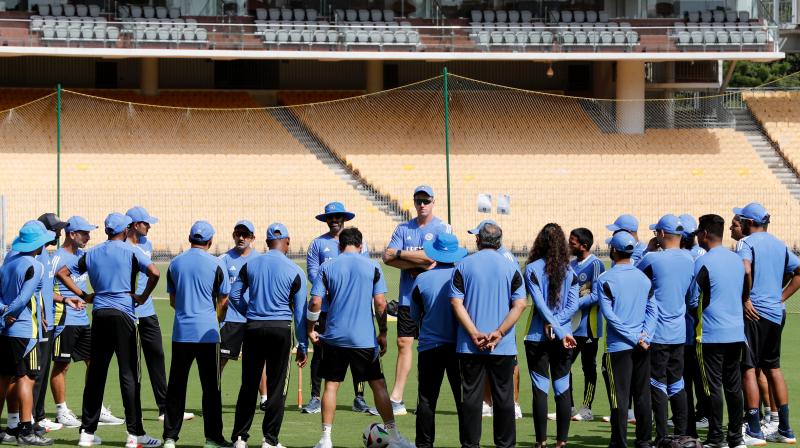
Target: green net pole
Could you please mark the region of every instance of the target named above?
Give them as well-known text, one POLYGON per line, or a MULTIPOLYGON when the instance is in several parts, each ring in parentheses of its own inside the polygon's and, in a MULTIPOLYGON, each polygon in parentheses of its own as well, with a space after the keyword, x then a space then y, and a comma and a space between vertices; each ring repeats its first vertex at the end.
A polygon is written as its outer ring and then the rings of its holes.
POLYGON ((56 214, 60 216, 61 196, 61 124, 62 92, 61 86, 59 83, 57 87, 57 149, 57 203, 56 214))
POLYGON ((451 215, 451 195, 450 172, 450 152, 449 129, 449 101, 448 78, 448 72, 446 67, 443 68, 443 85, 444 107, 445 152, 446 160, 446 182, 448 215, 448 224, 452 224, 451 215))

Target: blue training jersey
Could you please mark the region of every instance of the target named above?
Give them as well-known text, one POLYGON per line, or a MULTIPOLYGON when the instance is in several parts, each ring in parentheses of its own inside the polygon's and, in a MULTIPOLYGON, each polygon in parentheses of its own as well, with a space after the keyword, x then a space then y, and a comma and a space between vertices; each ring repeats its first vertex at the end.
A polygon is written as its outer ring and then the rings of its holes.
MULTIPOLYGON (((251 248, 247 256, 243 256, 237 249, 234 248, 219 256, 219 258, 223 264, 227 276, 232 289, 237 287, 241 288, 239 273, 244 265, 249 261, 262 254, 251 248)), ((235 306, 228 306, 223 324, 227 322, 245 323, 246 319, 235 306)), ((249 290, 244 292, 244 300, 249 302, 249 290)))
POLYGON ((745 272, 740 257, 722 246, 717 246, 695 261, 694 270, 695 275, 691 298, 688 304, 689 311, 694 316, 696 341, 702 343, 731 343, 745 341, 742 299, 745 272))
MULTIPOLYGON (((413 251, 422 250, 424 242, 432 240, 435 235, 441 233, 452 233, 452 229, 450 225, 445 223, 436 217, 433 217, 430 223, 424 226, 420 227, 416 218, 410 220, 397 226, 387 247, 398 250, 409 251, 413 251)), ((412 275, 406 270, 402 270, 400 275, 399 290, 399 306, 409 306, 410 300, 410 296, 414 281, 412 275)))
MULTIPOLYGON (((697 322, 695 313, 687 307, 687 310, 685 315, 686 325, 686 336, 685 345, 694 345, 695 341, 695 329, 697 322)), ((700 257, 706 254, 706 250, 698 245, 694 245, 691 249, 682 249, 690 255, 695 262, 700 257)))
POLYGON ((223 264, 219 259, 198 248, 190 248, 177 256, 170 262, 167 272, 167 292, 175 297, 174 304, 175 312, 172 338, 173 342, 198 343, 220 343, 220 335, 217 317, 217 306, 221 296, 227 296, 230 291, 230 283, 223 264))
POLYGON ((69 266, 70 273, 80 275, 87 272, 95 294, 93 305, 93 312, 102 309, 115 309, 128 315, 131 319, 136 320, 135 307, 135 302, 132 296, 136 275, 141 272, 146 272, 152 261, 141 250, 126 242, 119 240, 108 240, 87 251, 69 266))
POLYGON ((591 293, 594 281, 605 271, 605 267, 602 261, 597 258, 594 254, 590 254, 586 259, 580 261, 575 258, 570 262, 570 266, 577 277, 579 285, 579 307, 581 311, 581 317, 578 325, 573 332, 573 336, 585 337, 593 339, 599 339, 603 334, 602 316, 599 312, 599 305, 597 301, 592 299, 593 297, 591 293))
POLYGON ((27 347, 26 354, 37 345, 41 331, 41 325, 40 321, 41 305, 40 291, 42 286, 42 280, 45 274, 43 265, 32 256, 18 253, 11 253, 5 259, 3 265, 0 269, 0 306, 2 323, 0 335, 11 337, 30 339, 27 347), (5 318, 12 315, 16 320, 11 324, 6 324, 5 318))
POLYGON ((373 317, 373 299, 375 295, 386 294, 387 288, 383 274, 378 264, 367 258, 355 253, 344 253, 322 265, 312 288, 311 295, 322 298, 323 302, 327 302, 327 313, 325 330, 321 337, 326 343, 337 347, 354 348, 378 348, 373 317))
MULTIPOLYGON (((78 326, 89 325, 89 319, 87 309, 85 308, 78 310, 63 304, 56 304, 62 306, 66 313, 64 324, 66 326, 78 326)), ((74 254, 61 247, 53 256, 55 267, 55 273, 65 266, 69 266, 86 252, 80 249, 74 254)), ((64 286, 62 282, 56 278, 54 285, 54 292, 66 298, 75 298, 81 301, 74 293, 64 286)), ((83 274, 77 274, 71 273, 71 280, 82 290, 87 292, 87 284, 88 274, 84 272, 83 274)))
POLYGON ((751 262, 752 285, 749 296, 754 307, 762 317, 780 325, 782 321, 784 309, 781 299, 783 287, 783 276, 796 270, 800 264, 797 256, 781 241, 768 232, 756 232, 740 240, 735 248, 741 259, 751 262))
MULTIPOLYGON (((340 254, 338 238, 332 237, 328 232, 314 239, 310 245, 307 252, 307 264, 306 269, 309 281, 312 285, 319 272, 320 266, 327 261, 337 257, 340 254)), ((361 254, 369 259, 369 249, 365 241, 362 245, 361 254)))
POLYGON ((651 279, 654 299, 658 309, 658 321, 652 341, 661 344, 684 344, 686 340, 686 303, 694 273, 694 262, 688 252, 675 248, 654 252, 649 252, 635 265, 651 279))
POLYGON ((418 323, 419 330, 418 345, 418 352, 429 350, 444 345, 450 344, 454 345, 456 341, 456 330, 457 324, 450 301, 450 283, 455 266, 451 264, 438 264, 434 269, 424 272, 417 276, 412 290, 410 306, 411 317, 418 323))
POLYGON ((633 349, 641 339, 648 343, 652 340, 658 317, 658 309, 650 294, 651 282, 645 275, 631 264, 617 264, 599 276, 593 286, 592 295, 596 296, 606 324, 606 352, 615 352, 633 349))
POLYGON ((35 258, 44 266, 44 271, 40 293, 40 297, 44 308, 41 313, 41 319, 47 323, 46 330, 53 330, 56 322, 56 315, 55 317, 56 306, 53 293, 55 268, 52 258, 45 246, 40 254, 35 258))
POLYGON ((300 349, 304 350, 307 346, 307 338, 305 314, 307 303, 307 286, 304 272, 281 251, 273 249, 262 255, 254 258, 242 267, 239 273, 240 285, 236 285, 231 293, 229 306, 236 306, 248 321, 294 321, 296 338, 300 349), (244 301, 244 294, 249 290, 249 301, 244 301))
POLYGON ((580 284, 573 270, 567 265, 565 276, 559 289, 559 299, 557 304, 551 307, 548 302, 549 278, 545 272, 545 259, 538 259, 527 265, 525 272, 525 282, 526 288, 533 301, 533 306, 529 314, 526 340, 536 342, 550 340, 545 333, 545 325, 550 323, 557 338, 562 339, 567 335, 572 335, 571 323, 572 317, 578 309, 578 296, 580 284))
MULTIPOLYGON (((137 318, 152 316, 156 314, 152 296, 151 296, 142 304, 137 306, 135 311, 137 318)), ((145 237, 141 237, 138 244, 134 244, 133 246, 139 249, 148 259, 152 259, 153 249, 152 243, 145 237)), ((146 272, 140 271, 136 280, 136 293, 141 294, 144 290, 146 286, 147 280, 146 272)))
MULTIPOLYGON (((451 282, 450 298, 461 299, 466 310, 478 331, 489 334, 499 327, 507 315, 514 301, 519 300, 526 300, 525 286, 519 269, 511 265, 505 257, 496 250, 483 249, 466 257, 456 264, 451 282)), ((457 328, 456 349, 457 353, 492 355, 517 355, 517 350, 514 326, 511 328, 491 352, 480 351, 464 328, 459 324, 457 328)))

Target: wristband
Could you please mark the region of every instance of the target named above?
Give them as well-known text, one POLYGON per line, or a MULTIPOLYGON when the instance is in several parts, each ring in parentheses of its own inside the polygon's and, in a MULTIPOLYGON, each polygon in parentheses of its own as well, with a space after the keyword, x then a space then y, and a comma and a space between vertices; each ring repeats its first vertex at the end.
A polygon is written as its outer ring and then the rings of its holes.
POLYGON ((397 250, 396 255, 396 257, 399 261, 401 258, 402 250, 397 250))
POLYGON ((83 300, 85 301, 85 299, 88 294, 84 291, 82 290, 80 295, 78 297, 83 300))
POLYGON ((306 319, 309 321, 313 322, 317 322, 321 313, 321 310, 316 312, 313 312, 309 310, 307 310, 306 315, 306 319))

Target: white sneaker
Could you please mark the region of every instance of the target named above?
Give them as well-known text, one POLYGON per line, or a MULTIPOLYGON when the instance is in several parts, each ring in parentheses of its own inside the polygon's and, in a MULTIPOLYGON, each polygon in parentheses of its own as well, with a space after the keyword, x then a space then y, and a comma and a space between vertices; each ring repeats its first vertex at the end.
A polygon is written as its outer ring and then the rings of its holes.
POLYGON ((154 438, 146 434, 137 437, 138 446, 142 448, 156 448, 162 446, 162 441, 154 438))
MULTIPOLYGON (((555 421, 557 420, 557 413, 553 412, 555 413, 548 413, 547 416, 548 420, 555 421)), ((570 409, 570 415, 571 417, 577 414, 577 412, 576 408, 572 407, 570 409)))
POLYGON ((520 404, 515 402, 514 405, 515 416, 515 420, 522 419, 523 417, 523 415, 520 404))
POLYGON ((94 445, 100 445, 102 442, 100 438, 94 434, 89 433, 85 431, 81 431, 78 446, 83 447, 90 447, 94 445))
POLYGON ((636 421, 635 415, 633 410, 629 408, 628 413, 628 423, 632 425, 635 425, 636 421))
POLYGON ((793 431, 790 430, 785 432, 778 429, 774 430, 776 431, 770 433, 766 435, 766 440, 769 442, 777 443, 796 444, 797 441, 793 431))
POLYGON ((610 423, 610 416, 604 416, 601 418, 602 422, 606 423, 610 423))
POLYGON ((551 421, 556 421, 557 419, 557 413, 553 412, 554 413, 548 413, 547 415, 547 419, 551 421))
POLYGON ((65 410, 58 413, 56 417, 56 421, 61 424, 67 428, 76 428, 81 426, 81 422, 74 413, 70 410, 65 410))
POLYGON ((766 440, 755 437, 749 435, 746 430, 743 435, 743 443, 747 446, 766 446, 767 444, 766 440))
POLYGON ((277 445, 272 445, 266 442, 265 438, 262 438, 262 443, 261 448, 285 448, 282 444, 278 443, 277 445))
POLYGON ((389 440, 388 447, 393 448, 415 448, 415 445, 401 435, 398 431, 394 431, 394 433, 390 436, 389 440))
POLYGON ((316 444, 314 448, 333 448, 332 440, 328 439, 320 439, 320 441, 316 444))
POLYGON ((165 448, 176 448, 176 444, 174 440, 169 438, 165 439, 163 446, 165 448))
POLYGON ((704 417, 695 422, 696 428, 699 429, 704 429, 708 428, 709 424, 708 418, 704 417))
POLYGON ((593 414, 591 409, 583 405, 580 410, 572 416, 572 421, 593 421, 593 414))
POLYGON ((47 432, 56 431, 61 429, 65 426, 60 423, 54 422, 48 418, 44 418, 36 423, 47 432))
MULTIPOLYGON (((190 412, 184 412, 183 416, 183 420, 186 421, 191 420, 195 418, 195 414, 190 412)), ((162 422, 166 419, 164 414, 160 414, 157 419, 162 422)))
POLYGON ((407 409, 403 401, 396 402, 396 401, 390 399, 390 402, 392 406, 393 414, 395 416, 403 416, 408 414, 407 409))
POLYGON ((111 412, 110 408, 105 407, 107 406, 102 406, 99 420, 98 425, 122 425, 126 421, 114 416, 111 412))
POLYGON ((493 409, 491 405, 484 401, 482 407, 482 417, 492 417, 493 415, 493 409))
POLYGON ((234 441, 233 448, 247 448, 247 443, 240 437, 239 436, 235 442, 234 441))
POLYGON ((140 448, 138 443, 138 439, 137 436, 131 434, 127 434, 125 448, 140 448))

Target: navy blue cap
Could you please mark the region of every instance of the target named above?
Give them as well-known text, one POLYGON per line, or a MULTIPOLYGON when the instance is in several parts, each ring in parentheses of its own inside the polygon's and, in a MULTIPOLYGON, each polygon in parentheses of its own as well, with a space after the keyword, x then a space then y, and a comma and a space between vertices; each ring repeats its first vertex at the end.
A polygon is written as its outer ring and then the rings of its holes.
POLYGON ((494 220, 488 219, 480 222, 475 228, 468 230, 468 233, 473 235, 478 234, 483 227, 487 224, 491 224, 500 227, 494 220))
POLYGON ((288 230, 285 225, 281 223, 276 222, 269 225, 266 233, 268 241, 272 240, 276 240, 288 238, 289 234, 288 230))
POLYGON ((339 202, 332 202, 327 204, 324 208, 324 213, 316 215, 316 219, 320 221, 325 222, 327 217, 334 215, 343 215, 346 221, 352 220, 355 216, 355 214, 346 210, 343 204, 339 202))
POLYGON ((684 232, 684 227, 680 219, 676 215, 672 214, 668 214, 663 216, 662 216, 656 224, 652 224, 649 226, 650 230, 660 230, 666 233, 671 234, 680 235, 684 232))
POLYGON ((627 253, 632 253, 634 250, 637 243, 636 239, 632 235, 626 231, 619 231, 612 236, 613 237, 607 239, 606 243, 617 251, 627 253))
POLYGON ((683 214, 678 217, 683 226, 682 236, 687 237, 696 232, 698 227, 696 221, 693 216, 687 214, 683 214))
POLYGON ((621 230, 629 232, 634 232, 638 231, 638 227, 639 223, 638 219, 632 215, 628 214, 623 214, 618 217, 612 224, 606 226, 608 230, 614 232, 621 230))
POLYGON ((47 230, 57 231, 63 229, 67 226, 67 223, 60 220, 60 218, 54 213, 43 213, 37 220, 44 224, 47 230))
POLYGON ((115 235, 122 232, 126 230, 127 228, 133 221, 129 216, 120 213, 114 212, 108 215, 104 222, 104 228, 109 231, 111 231, 111 234, 115 235))
POLYGON ((769 222, 769 214, 763 205, 757 202, 752 202, 741 208, 734 208, 733 213, 745 219, 751 220, 758 224, 763 224, 769 222))
POLYGON ((251 221, 247 220, 240 220, 235 224, 234 229, 237 227, 242 226, 252 233, 255 234, 255 227, 251 221))
POLYGON ((454 263, 467 255, 467 250, 459 246, 458 240, 456 236, 448 233, 439 233, 434 238, 423 243, 423 248, 426 255, 431 259, 437 262, 448 263, 454 263))
POLYGON ((20 228, 19 235, 12 241, 12 250, 23 253, 31 252, 42 247, 46 244, 55 239, 55 232, 46 229, 44 225, 39 221, 28 221, 20 228))
POLYGON ((134 206, 127 211, 126 214, 128 216, 132 219, 132 222, 145 222, 152 225, 157 223, 158 219, 150 215, 147 210, 140 206, 134 206))
POLYGON ((420 185, 416 187, 414 191, 414 195, 418 194, 419 193, 424 193, 431 197, 433 197, 434 196, 432 187, 431 187, 427 185, 420 185))
POLYGON ((91 224, 84 218, 78 215, 70 217, 67 221, 67 225, 64 231, 69 232, 84 231, 88 232, 94 230, 98 228, 98 226, 91 224))
POLYGON ((190 230, 189 238, 192 240, 202 242, 208 242, 212 238, 215 233, 215 231, 211 224, 204 220, 200 220, 195 222, 192 226, 190 230))

